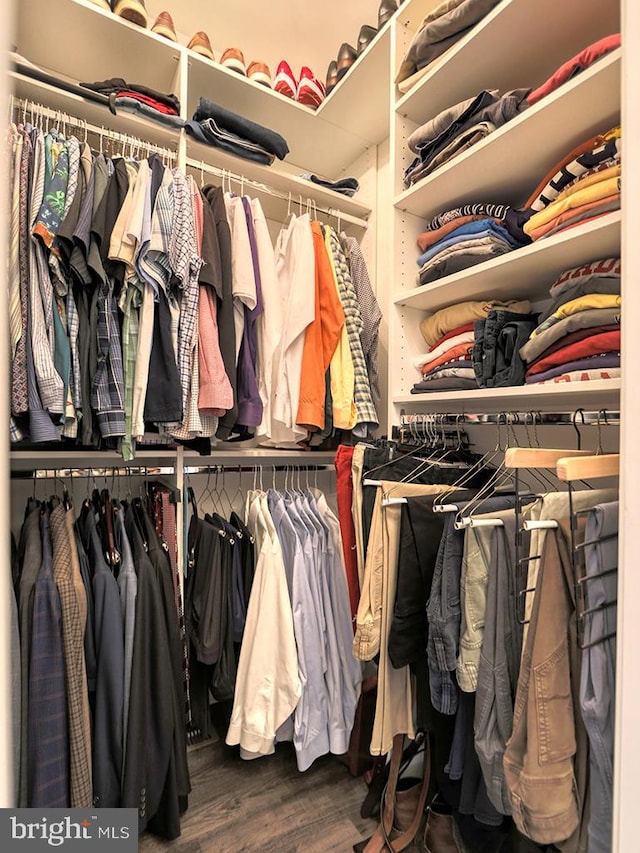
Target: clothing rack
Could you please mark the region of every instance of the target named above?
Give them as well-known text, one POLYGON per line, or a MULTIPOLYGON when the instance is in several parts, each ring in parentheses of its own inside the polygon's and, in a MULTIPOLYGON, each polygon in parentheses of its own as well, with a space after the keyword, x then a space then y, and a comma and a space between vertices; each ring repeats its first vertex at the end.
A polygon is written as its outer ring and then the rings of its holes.
POLYGON ((143 466, 115 467, 104 468, 57 468, 11 471, 11 479, 48 479, 79 478, 136 477, 141 476, 150 477, 175 474, 175 466, 151 467, 143 466))
POLYGON ((572 412, 507 411, 496 413, 460 413, 406 414, 401 411, 400 426, 455 425, 471 424, 476 425, 482 425, 486 424, 516 426, 565 425, 572 425, 575 429, 578 425, 620 425, 620 412, 603 409, 596 411, 586 411, 580 408, 572 412))
POLYGON ((231 465, 219 464, 200 466, 185 466, 184 471, 185 475, 205 473, 220 473, 224 472, 251 473, 260 469, 277 472, 286 472, 294 469, 297 471, 311 471, 334 470, 333 465, 319 464, 310 464, 293 462, 288 464, 265 465, 261 463, 249 465, 231 465))
POLYGON ((359 226, 366 226, 366 221, 333 207, 323 207, 310 198, 304 198, 302 194, 298 194, 297 200, 291 192, 284 192, 261 181, 249 178, 242 174, 235 173, 230 170, 208 164, 203 161, 192 158, 186 158, 185 163, 186 167, 200 172, 202 184, 205 173, 221 178, 223 182, 228 181, 230 190, 232 181, 240 185, 240 194, 244 195, 244 186, 250 186, 259 192, 280 200, 288 202, 288 213, 291 213, 291 205, 298 205, 302 214, 303 209, 315 215, 321 213, 330 217, 334 217, 338 222, 338 232, 342 221, 359 226))
POLYGON ((23 124, 26 120, 28 113, 34 121, 36 117, 57 123, 62 126, 62 133, 65 134, 66 124, 85 133, 82 141, 86 142, 89 134, 93 134, 99 138, 99 150, 103 150, 103 142, 106 138, 111 144, 117 143, 123 147, 122 154, 125 155, 125 148, 130 147, 129 155, 150 154, 156 153, 171 164, 177 161, 177 152, 165 147, 161 147, 135 136, 111 130, 102 126, 98 126, 59 110, 55 110, 33 101, 17 97, 12 94, 10 98, 10 117, 16 112, 21 112, 23 124))

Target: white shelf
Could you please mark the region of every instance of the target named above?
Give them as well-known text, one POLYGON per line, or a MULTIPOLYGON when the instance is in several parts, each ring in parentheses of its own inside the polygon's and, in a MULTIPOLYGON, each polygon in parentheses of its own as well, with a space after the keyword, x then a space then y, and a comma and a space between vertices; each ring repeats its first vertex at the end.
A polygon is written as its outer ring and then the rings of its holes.
POLYGON ((143 84, 162 93, 178 92, 176 84, 181 47, 147 30, 142 29, 86 0, 21 0, 16 5, 17 30, 16 39, 16 50, 35 64, 81 82, 91 82, 116 77, 124 78, 127 82, 143 84))
MULTIPOLYGON (((300 463, 311 465, 334 465, 335 451, 302 451, 253 447, 238 450, 236 446, 232 445, 228 447, 219 446, 213 449, 210 455, 202 456, 190 451, 185 451, 183 461, 186 469, 213 465, 272 465, 300 463)), ((267 468, 264 475, 268 474, 267 468)))
POLYGON ((620 100, 621 50, 618 49, 463 153, 396 197, 395 207, 423 217, 429 217, 458 204, 482 201, 504 203, 520 207, 548 171, 571 149, 594 134, 608 129, 620 120, 620 100))
POLYGON ((290 151, 285 161, 334 179, 338 178, 365 150, 388 136, 389 112, 386 94, 389 89, 389 27, 384 28, 316 111, 202 57, 188 52, 188 82, 187 115, 192 116, 201 96, 282 134, 286 140, 290 151))
MULTIPOLYGON (((335 211, 336 218, 356 229, 365 229, 372 209, 355 198, 347 197, 278 168, 277 161, 270 167, 239 158, 211 146, 204 145, 187 136, 186 148, 188 156, 193 162, 187 165, 199 179, 199 166, 201 162, 245 177, 265 187, 265 213, 281 219, 287 214, 287 200, 269 198, 268 188, 286 195, 291 194, 291 205, 293 210, 301 198, 303 206, 310 199, 322 210, 335 211)), ((9 79, 14 94, 23 99, 28 99, 75 118, 81 119, 99 128, 104 126, 106 138, 110 131, 131 135, 156 146, 177 152, 182 131, 124 112, 114 115, 107 106, 14 72, 9 72, 9 79)), ((82 134, 82 128, 74 128, 76 135, 82 134)), ((259 188, 252 185, 252 190, 260 194, 259 188)))
POLYGON ((510 298, 549 299, 549 286, 563 271, 587 262, 620 254, 621 211, 616 211, 599 218, 523 247, 507 254, 428 284, 397 293, 394 298, 395 305, 428 311, 439 309, 463 300, 479 300, 504 296, 510 298))
MULTIPOLYGON (((372 209, 355 198, 350 198, 315 184, 294 174, 282 171, 276 160, 272 166, 267 166, 239 158, 215 148, 196 141, 187 135, 187 165, 198 179, 199 163, 208 164, 219 169, 229 170, 284 194, 291 193, 291 208, 295 211, 300 198, 303 204, 309 199, 324 209, 339 212, 344 221, 361 228, 365 228, 372 209)), ((277 204, 276 216, 287 215, 287 202, 277 204)), ((256 188, 252 185, 251 189, 252 195, 256 188)))
POLYGON ((392 401, 395 405, 422 411, 473 412, 499 411, 508 410, 511 405, 529 406, 535 411, 556 410, 558 406, 566 405, 571 408, 613 408, 618 406, 621 383, 620 379, 608 379, 564 384, 535 386, 529 385, 494 389, 488 388, 480 388, 475 390, 417 394, 401 394, 393 396, 392 401))
MULTIPOLYGON (((38 450, 15 450, 10 452, 10 469, 16 472, 27 472, 44 469, 62 471, 73 468, 85 468, 99 470, 127 467, 136 468, 176 467, 178 463, 178 449, 137 449, 135 457, 130 463, 124 463, 122 457, 115 452, 95 450, 73 451, 68 449, 38 450)), ((185 468, 191 468, 218 465, 238 466, 270 465, 302 463, 312 465, 333 465, 336 451, 312 451, 284 450, 256 447, 246 447, 240 448, 236 445, 214 447, 210 455, 202 456, 188 449, 183 452, 182 463, 185 468)))
POLYGON ((85 83, 119 76, 131 83, 139 83, 161 92, 179 94, 181 90, 179 75, 182 56, 187 58, 186 103, 182 105, 183 115, 191 117, 201 96, 282 134, 287 141, 290 151, 285 162, 333 179, 340 178, 364 151, 387 137, 389 124, 390 30, 388 26, 379 33, 317 111, 313 110, 164 38, 101 9, 87 0, 21 0, 18 14, 16 50, 38 66, 85 83))
MULTIPOLYGON (((447 107, 474 95, 483 89, 497 88, 502 93, 513 88, 527 86, 535 87, 543 83, 562 63, 599 38, 620 31, 619 3, 608 0, 581 0, 578 12, 576 4, 557 0, 503 0, 492 11, 446 53, 431 64, 428 71, 396 104, 397 111, 421 124, 447 107)), ((423 16, 434 3, 415 0, 407 5, 407 12, 399 16, 398 21, 408 20, 410 29, 416 31, 423 16)))
MULTIPOLYGON (((181 131, 124 111, 114 115, 107 106, 15 72, 11 70, 8 74, 9 85, 14 94, 23 99, 27 99, 74 118, 82 119, 90 124, 120 133, 137 137, 156 146, 177 152, 181 131)), ((75 128, 76 136, 79 129, 75 128)))
POLYGON ((357 129, 357 134, 371 143, 380 143, 389 136, 389 110, 388 95, 390 84, 390 37, 391 27, 388 23, 378 33, 366 49, 317 110, 316 117, 336 127, 344 126, 346 116, 350 128, 357 129))
POLYGON ((11 450, 9 459, 11 471, 29 471, 36 469, 60 470, 74 468, 88 468, 103 469, 115 467, 119 468, 129 466, 133 468, 144 467, 164 467, 175 466, 178 452, 174 449, 164 449, 152 450, 140 449, 136 451, 135 459, 128 463, 124 463, 121 455, 115 452, 95 450, 74 451, 69 449, 55 448, 44 450, 33 449, 27 450, 11 450))

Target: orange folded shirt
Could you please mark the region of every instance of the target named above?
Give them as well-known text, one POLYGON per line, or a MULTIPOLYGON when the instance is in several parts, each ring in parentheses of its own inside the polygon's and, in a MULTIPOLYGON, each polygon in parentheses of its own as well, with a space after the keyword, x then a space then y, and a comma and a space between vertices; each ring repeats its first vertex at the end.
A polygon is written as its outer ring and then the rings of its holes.
POLYGON ((443 364, 450 361, 457 360, 463 356, 471 355, 473 350, 473 344, 466 343, 454 346, 441 355, 430 361, 423 364, 422 369, 423 374, 430 372, 443 364))
POLYGON ((422 253, 456 229, 470 222, 488 218, 488 217, 480 215, 470 215, 459 217, 451 221, 446 223, 437 229, 421 233, 417 239, 417 243, 418 247, 422 253))

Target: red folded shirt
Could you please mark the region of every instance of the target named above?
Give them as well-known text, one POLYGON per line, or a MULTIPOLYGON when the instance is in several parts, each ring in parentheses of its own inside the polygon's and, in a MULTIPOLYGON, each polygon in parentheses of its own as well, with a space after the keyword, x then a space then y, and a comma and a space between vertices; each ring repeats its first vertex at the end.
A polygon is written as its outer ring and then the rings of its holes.
POLYGON ((620 324, 611 324, 588 328, 579 329, 566 335, 559 339, 542 352, 538 359, 532 362, 530 366, 535 366, 539 359, 547 358, 549 356, 569 345, 579 342, 597 334, 620 330, 620 324))
POLYGON ((461 334, 474 331, 474 325, 473 322, 456 328, 450 331, 433 344, 429 349, 429 352, 433 352, 437 348, 443 343, 448 340, 461 334))
POLYGON ((596 334, 577 342, 562 347, 551 354, 543 357, 532 363, 527 371, 527 376, 543 372, 552 368, 593 355, 610 352, 616 352, 620 350, 621 342, 621 331, 617 330, 596 334))
POLYGON ((621 37, 618 33, 603 38, 595 42, 561 65, 548 80, 537 89, 531 92, 527 99, 528 104, 532 105, 542 98, 549 94, 570 79, 593 63, 604 55, 618 48, 621 43, 621 37))
POLYGON ((177 116, 178 112, 173 108, 150 97, 134 91, 123 90, 116 93, 116 97, 127 97, 132 98, 148 105, 159 112, 164 114, 177 116))

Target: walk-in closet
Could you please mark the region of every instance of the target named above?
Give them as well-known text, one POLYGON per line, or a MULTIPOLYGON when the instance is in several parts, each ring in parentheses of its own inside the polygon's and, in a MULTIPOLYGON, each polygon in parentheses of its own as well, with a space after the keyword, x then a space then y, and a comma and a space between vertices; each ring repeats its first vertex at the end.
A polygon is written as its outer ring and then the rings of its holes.
POLYGON ((173 3, 155 0, 21 0, 0 8, 7 45, 3 92, 7 121, 1 170, 5 302, 2 412, 7 426, 0 505, 6 536, 0 675, 6 704, 0 727, 3 849, 18 850, 24 820, 38 817, 41 842, 55 845, 54 814, 90 833, 115 808, 142 853, 384 853, 632 853, 637 847, 638 582, 635 577, 638 451, 634 375, 640 348, 633 333, 640 283, 636 214, 637 60, 640 12, 630 0, 333 0, 319 8, 279 0, 173 3))

